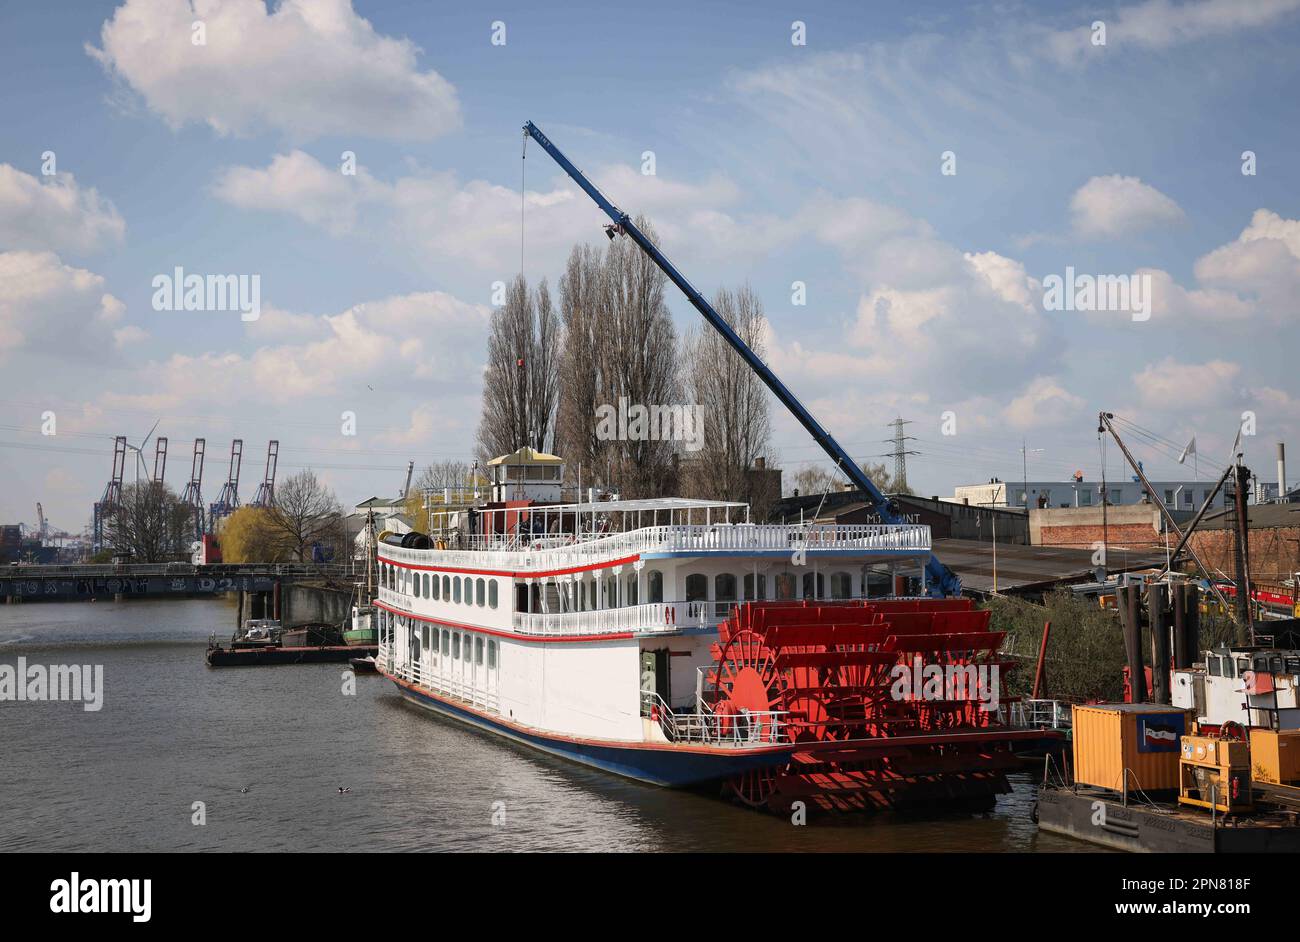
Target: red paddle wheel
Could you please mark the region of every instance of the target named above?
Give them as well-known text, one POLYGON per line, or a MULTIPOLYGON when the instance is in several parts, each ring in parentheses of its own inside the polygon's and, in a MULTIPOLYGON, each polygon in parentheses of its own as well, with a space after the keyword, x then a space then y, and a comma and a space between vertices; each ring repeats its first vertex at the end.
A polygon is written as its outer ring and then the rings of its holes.
POLYGON ((967 599, 920 599, 838 602, 769 602, 740 604, 719 627, 719 640, 712 648, 715 666, 709 673, 715 711, 723 723, 775 724, 785 738, 806 745, 785 766, 751 772, 730 781, 726 787, 744 803, 784 811, 796 799, 827 810, 853 810, 964 797, 986 802, 1009 789, 1004 772, 1015 765, 1008 728, 999 725, 997 712, 980 708, 1001 692, 988 690, 1012 664, 998 655, 1004 633, 988 631, 989 612, 975 610, 967 599), (898 664, 907 669, 901 681, 898 664))

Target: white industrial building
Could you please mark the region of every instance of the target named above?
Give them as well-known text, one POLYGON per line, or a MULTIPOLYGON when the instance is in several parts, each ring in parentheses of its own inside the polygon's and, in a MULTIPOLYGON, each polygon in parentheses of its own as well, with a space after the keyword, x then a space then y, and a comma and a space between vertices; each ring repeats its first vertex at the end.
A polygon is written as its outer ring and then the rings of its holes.
MULTIPOLYGON (((1101 482, 1084 480, 1048 481, 1005 481, 997 479, 984 484, 957 486, 952 501, 973 506, 1042 509, 1099 506, 1103 503, 1101 482)), ((1213 490, 1216 481, 1203 479, 1187 481, 1151 481, 1152 486, 1170 509, 1189 510, 1198 509, 1213 490)), ((1131 479, 1105 482, 1105 502, 1112 506, 1137 504, 1146 500, 1146 493, 1141 483, 1131 479)), ((1252 495, 1252 500, 1269 499, 1276 496, 1276 485, 1260 481, 1259 488, 1263 493, 1252 495)), ((1226 487, 1216 495, 1211 506, 1218 509, 1225 506, 1226 487)))

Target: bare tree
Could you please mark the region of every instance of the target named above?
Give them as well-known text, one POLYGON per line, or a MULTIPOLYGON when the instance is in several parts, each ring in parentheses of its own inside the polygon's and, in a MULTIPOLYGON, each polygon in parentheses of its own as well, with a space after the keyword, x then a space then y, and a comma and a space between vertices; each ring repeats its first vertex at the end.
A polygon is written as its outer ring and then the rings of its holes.
POLYGON ((545 280, 531 293, 522 275, 516 277, 508 292, 506 302, 492 314, 488 346, 488 364, 484 380, 483 404, 478 439, 479 457, 483 460, 509 453, 526 444, 543 452, 553 448, 554 420, 559 392, 558 362, 561 339, 560 325, 545 280))
POLYGON ((339 533, 342 520, 342 508, 334 493, 320 481, 309 468, 290 477, 276 487, 275 502, 267 521, 267 526, 277 544, 299 561, 306 561, 313 544, 333 546, 339 542, 339 533))
MULTIPOLYGON (((666 277, 633 241, 621 238, 610 243, 602 259, 598 251, 586 245, 573 248, 560 287, 560 305, 566 333, 560 372, 563 392, 558 423, 558 440, 572 476, 578 465, 584 469, 586 480, 601 480, 620 489, 625 496, 655 496, 675 490, 675 443, 661 436, 601 438, 597 409, 680 404, 677 374, 677 338, 665 299, 666 277)), ((636 222, 652 240, 654 231, 643 217, 636 222)))
POLYGON ((826 470, 814 465, 810 465, 802 468, 794 474, 792 482, 794 491, 800 496, 828 493, 836 489, 837 477, 826 470))
POLYGON ((417 477, 414 490, 417 494, 427 490, 441 490, 448 487, 457 488, 466 486, 470 482, 471 466, 466 461, 446 460, 427 465, 417 477))
MULTIPOLYGON (((613 395, 607 402, 616 408, 622 396, 630 403, 653 407, 681 401, 677 374, 678 340, 664 296, 668 278, 630 238, 612 240, 607 250, 608 288, 612 295, 613 328, 606 350, 606 373, 610 377, 613 395)), ((615 443, 616 481, 627 496, 659 496, 676 489, 674 454, 678 450, 673 441, 660 438, 615 443)), ((656 242, 654 230, 642 216, 635 221, 650 240, 656 242)))
MULTIPOLYGON (((685 344, 683 385, 701 410, 704 423, 699 450, 690 464, 691 470, 683 484, 689 495, 715 499, 742 500, 752 505, 761 517, 777 495, 769 493, 769 476, 755 473, 755 460, 767 454, 771 433, 769 393, 758 376, 712 326, 704 325, 690 332, 685 344)), ((760 358, 765 354, 766 321, 761 301, 747 284, 734 293, 723 289, 715 297, 714 306, 723 319, 760 358)))
MULTIPOLYGON (((819 494, 840 490, 848 482, 843 476, 818 466, 810 465, 799 470, 793 477, 793 485, 800 495, 819 494)), ((904 485, 903 489, 897 488, 897 483, 889 473, 885 464, 865 462, 859 467, 884 495, 914 493, 904 485)))
POLYGON ((160 483, 141 481, 123 486, 121 500, 105 521, 105 541, 120 552, 129 552, 138 562, 155 562, 166 561, 187 553, 194 530, 193 508, 181 502, 171 489, 160 483))
POLYGON ((603 363, 603 340, 608 328, 608 298, 604 285, 606 273, 599 250, 584 244, 573 247, 560 282, 560 312, 565 338, 559 373, 563 392, 557 416, 557 451, 565 459, 571 477, 585 467, 589 479, 592 467, 605 462, 605 446, 596 435, 595 409, 609 398, 603 363))

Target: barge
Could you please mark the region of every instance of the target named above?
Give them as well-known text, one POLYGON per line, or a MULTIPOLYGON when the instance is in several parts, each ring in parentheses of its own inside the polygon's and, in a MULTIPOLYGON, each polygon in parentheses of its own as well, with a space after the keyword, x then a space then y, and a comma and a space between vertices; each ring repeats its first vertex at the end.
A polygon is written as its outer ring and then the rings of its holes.
POLYGON ((249 620, 228 642, 219 642, 214 635, 210 637, 204 657, 208 667, 251 666, 338 662, 375 655, 378 649, 376 644, 346 644, 337 626, 315 623, 282 628, 276 620, 249 620))
POLYGON ((1065 767, 1048 764, 1034 813, 1039 828, 1113 849, 1134 852, 1221 853, 1300 851, 1300 706, 1296 705, 1300 676, 1300 651, 1266 646, 1234 646, 1205 650, 1203 660, 1189 668, 1171 668, 1172 704, 1132 703, 1094 704, 1073 707, 1073 761, 1065 767))

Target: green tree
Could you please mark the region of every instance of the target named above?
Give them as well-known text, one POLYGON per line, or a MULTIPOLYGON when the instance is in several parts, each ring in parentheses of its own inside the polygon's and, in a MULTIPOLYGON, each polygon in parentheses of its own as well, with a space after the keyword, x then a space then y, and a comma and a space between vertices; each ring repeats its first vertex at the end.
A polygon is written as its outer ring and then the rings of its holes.
POLYGON ((271 512, 265 508, 243 505, 226 518, 220 528, 219 537, 223 561, 231 563, 264 563, 285 561, 285 556, 278 543, 270 520, 271 512))

